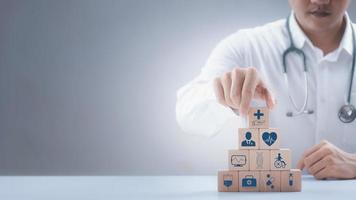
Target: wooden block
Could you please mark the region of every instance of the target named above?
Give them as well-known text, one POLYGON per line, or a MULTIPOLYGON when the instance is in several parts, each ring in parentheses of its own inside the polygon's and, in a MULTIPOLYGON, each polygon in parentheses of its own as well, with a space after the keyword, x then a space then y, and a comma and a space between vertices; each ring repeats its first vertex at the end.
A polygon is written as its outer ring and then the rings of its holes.
POLYGON ((301 175, 301 170, 297 169, 292 169, 288 171, 281 171, 281 191, 284 192, 297 192, 301 191, 301 180, 302 173, 301 175))
POLYGON ((262 149, 279 149, 280 147, 280 138, 281 134, 279 134, 279 129, 273 128, 269 128, 267 129, 259 129, 259 138, 260 144, 259 148, 262 149))
POLYGON ((250 170, 270 170, 270 151, 268 150, 250 150, 249 163, 250 161, 250 170))
POLYGON ((291 153, 290 149, 281 149, 277 150, 271 150, 271 160, 270 167, 271 165, 271 170, 289 170, 291 167, 291 153))
POLYGON ((259 171, 240 171, 239 174, 239 191, 242 192, 258 192, 259 190, 259 183, 260 175, 259 171))
POLYGON ((281 190, 281 172, 279 171, 261 171, 260 174, 260 180, 259 191, 262 192, 280 192, 281 190))
POLYGON ((240 128, 238 129, 239 141, 239 149, 258 149, 259 147, 259 131, 258 129, 240 128))
POLYGON ((269 109, 265 107, 256 108, 252 107, 249 109, 248 116, 249 128, 268 128, 269 126, 269 109))
POLYGON ((218 191, 221 192, 238 192, 239 187, 238 180, 239 182, 238 171, 230 171, 224 170, 222 171, 218 171, 218 191))
POLYGON ((249 151, 247 150, 229 150, 228 156, 229 170, 249 170, 249 151))

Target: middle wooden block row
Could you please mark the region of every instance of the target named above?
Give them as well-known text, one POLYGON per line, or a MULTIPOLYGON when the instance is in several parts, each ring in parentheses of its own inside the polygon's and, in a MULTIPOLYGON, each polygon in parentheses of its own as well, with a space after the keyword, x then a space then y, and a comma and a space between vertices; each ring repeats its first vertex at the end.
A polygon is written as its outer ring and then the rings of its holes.
POLYGON ((235 149, 233 150, 229 150, 228 154, 228 158, 229 170, 287 170, 291 169, 291 153, 290 149, 265 150, 241 150, 235 149))
POLYGON ((238 131, 238 135, 239 143, 238 148, 241 149, 279 149, 280 147, 280 139, 279 130, 275 128, 262 129, 252 128, 239 128, 238 131))

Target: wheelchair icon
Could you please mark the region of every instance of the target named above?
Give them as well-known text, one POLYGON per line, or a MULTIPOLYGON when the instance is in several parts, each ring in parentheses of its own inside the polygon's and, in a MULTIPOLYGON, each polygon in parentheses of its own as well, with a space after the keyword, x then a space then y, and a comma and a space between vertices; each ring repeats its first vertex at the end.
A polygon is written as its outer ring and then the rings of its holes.
POLYGON ((283 159, 280 152, 279 154, 278 152, 278 155, 275 159, 274 166, 277 168, 285 168, 287 164, 286 163, 283 159))

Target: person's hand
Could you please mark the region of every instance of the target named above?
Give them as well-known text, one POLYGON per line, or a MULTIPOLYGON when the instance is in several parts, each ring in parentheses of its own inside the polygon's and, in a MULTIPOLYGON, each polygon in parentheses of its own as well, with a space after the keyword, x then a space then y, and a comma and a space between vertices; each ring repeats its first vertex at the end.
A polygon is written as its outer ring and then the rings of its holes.
POLYGON ((320 143, 314 146, 310 149, 305 152, 302 157, 299 161, 297 167, 302 170, 304 168, 317 179, 349 179, 356 178, 356 154, 353 154, 345 152, 329 142, 325 140, 320 143))
POLYGON ((252 67, 245 68, 241 68, 237 67, 230 72, 226 73, 220 77, 219 77, 214 80, 214 84, 215 94, 220 104, 239 110, 239 113, 243 115, 247 115, 248 110, 250 103, 253 98, 265 100, 267 105, 269 109, 273 108, 275 104, 274 98, 270 90, 262 80, 256 68, 252 67))

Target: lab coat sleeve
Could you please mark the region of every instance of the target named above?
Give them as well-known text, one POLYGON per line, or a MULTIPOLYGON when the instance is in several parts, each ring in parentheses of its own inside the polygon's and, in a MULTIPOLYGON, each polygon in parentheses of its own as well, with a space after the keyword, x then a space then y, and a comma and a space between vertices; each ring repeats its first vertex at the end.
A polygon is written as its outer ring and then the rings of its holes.
POLYGON ((238 66, 244 66, 243 57, 241 53, 243 50, 243 43, 242 41, 243 37, 238 33, 230 36, 219 43, 212 52, 207 61, 200 74, 190 82, 178 90, 177 94, 176 113, 177 122, 183 130, 188 133, 202 135, 210 137, 219 133, 219 132, 229 120, 237 117, 230 108, 225 107, 218 103, 214 92, 213 83, 214 78, 218 77, 238 66), (232 44, 237 44, 237 48, 233 47, 232 44))

